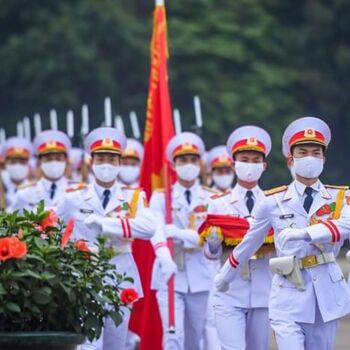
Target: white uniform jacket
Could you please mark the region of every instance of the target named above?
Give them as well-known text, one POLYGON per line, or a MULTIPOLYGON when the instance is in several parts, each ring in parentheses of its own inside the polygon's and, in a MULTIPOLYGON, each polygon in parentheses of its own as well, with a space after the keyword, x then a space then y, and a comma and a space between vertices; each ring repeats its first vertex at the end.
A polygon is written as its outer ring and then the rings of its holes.
MULTIPOLYGON (((248 308, 268 307, 268 302, 271 285, 272 274, 269 265, 269 256, 256 259, 250 259, 244 268, 240 270, 242 272, 237 274, 231 284, 229 289, 226 293, 215 291, 215 299, 228 299, 229 304, 237 307, 248 308)), ((216 214, 231 214, 243 218, 254 217, 258 203, 265 198, 263 191, 257 186, 252 189, 254 202, 254 208, 250 215, 246 205, 246 189, 237 184, 232 190, 222 195, 212 197, 209 207, 209 213, 216 214)), ((221 248, 217 254, 211 253, 208 245, 205 245, 205 254, 210 259, 221 258, 222 252, 221 248)))
MULTIPOLYGON (((191 229, 196 230, 206 217, 210 198, 215 192, 208 188, 204 187, 197 182, 190 188, 192 198, 190 206, 187 202, 184 194, 185 188, 177 182, 173 185, 171 198, 172 202, 172 223, 180 229, 191 229)), ((198 246, 187 250, 184 243, 183 250, 183 268, 179 268, 175 276, 175 291, 183 293, 193 293, 207 291, 211 290, 212 281, 213 277, 207 259, 205 258, 203 248, 198 246)), ((150 203, 150 207, 157 217, 158 229, 156 236, 162 236, 162 241, 166 240, 163 230, 165 222, 165 193, 160 191, 155 191, 152 196, 150 203)), ((161 276, 159 261, 156 259, 154 264, 152 276, 151 288, 157 290, 167 289, 167 283, 158 277, 161 276)), ((174 239, 174 244, 180 243, 174 239)))
POLYGON ((15 196, 13 204, 10 208, 12 211, 17 210, 21 211, 24 209, 36 211, 35 210, 40 201, 44 200, 45 204, 45 207, 50 208, 57 206, 65 191, 69 187, 76 183, 64 177, 54 182, 57 185, 53 199, 50 198, 52 182, 44 178, 18 189, 15 196))
POLYGON ((133 287, 137 289, 140 298, 143 294, 138 271, 131 252, 131 245, 133 238, 146 239, 150 239, 155 231, 155 219, 148 207, 144 192, 130 187, 122 186, 117 182, 111 189, 111 197, 105 210, 102 205, 102 200, 99 194, 95 183, 78 187, 65 193, 57 208, 57 213, 60 218, 67 221, 72 218, 75 222, 73 234, 73 238, 78 239, 84 239, 90 242, 96 242, 97 235, 108 232, 108 243, 115 248, 117 255, 112 259, 112 263, 117 266, 117 273, 124 274, 134 279, 133 287), (90 228, 85 225, 83 220, 92 214, 98 215, 103 218, 102 233, 96 228, 90 228))
MULTIPOLYGON (((288 186, 284 186, 279 189, 272 190, 265 200, 261 202, 255 212, 255 217, 249 230, 243 240, 234 250, 231 258, 239 267, 234 271, 239 272, 240 265, 245 263, 263 243, 266 233, 272 227, 274 231, 275 246, 278 256, 295 256, 299 258, 312 255, 321 255, 320 249, 313 244, 303 241, 288 241, 282 251, 279 244, 278 235, 284 229, 292 225, 296 228, 304 228, 318 220, 325 220, 333 215, 339 189, 326 187, 319 180, 314 186, 313 202, 308 214, 303 207, 303 185, 295 181, 288 186)), ((270 319, 283 319, 297 322, 314 323, 315 319, 316 303, 317 302, 323 321, 326 322, 340 318, 350 312, 350 294, 341 270, 337 263, 333 262, 301 270, 306 290, 301 291, 285 278, 276 274, 273 278, 269 304, 270 319)), ((325 243, 320 248, 328 252, 334 252, 337 256, 343 241, 332 243, 325 243)))

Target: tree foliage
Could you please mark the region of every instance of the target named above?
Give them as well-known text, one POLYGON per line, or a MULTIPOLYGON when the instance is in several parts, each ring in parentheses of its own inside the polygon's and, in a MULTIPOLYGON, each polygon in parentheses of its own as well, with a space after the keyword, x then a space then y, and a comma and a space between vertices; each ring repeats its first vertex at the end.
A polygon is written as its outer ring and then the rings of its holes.
MULTIPOLYGON (((348 94, 350 82, 350 69, 348 64, 350 56, 349 32, 350 4, 345 0, 329 2, 322 0, 305 1, 251 0, 189 0, 185 1, 167 1, 169 44, 169 78, 173 105, 181 110, 184 129, 190 129, 194 122, 192 95, 198 94, 201 98, 205 124, 203 134, 208 147, 224 143, 230 132, 237 126, 254 123, 265 128, 272 134, 274 148, 271 158, 271 170, 266 178, 266 184, 279 184, 289 179, 280 150, 283 130, 290 120, 303 115, 316 115, 324 117, 331 125, 334 135, 329 157, 327 180, 346 183, 348 166, 341 160, 346 158, 346 150, 350 145, 347 131, 350 127, 348 94)), ((0 121, 14 131, 15 120, 38 111, 47 116, 50 108, 56 108, 62 118, 69 108, 79 114, 82 103, 89 103, 93 126, 97 126, 102 120, 104 96, 111 96, 115 111, 126 117, 131 108, 137 111, 143 123, 148 84, 149 64, 149 46, 151 34, 153 1, 131 0, 28 1, 22 0, 4 0, 0 9, 0 59, 2 72, 0 80, 0 121)), ((59 123, 64 129, 64 119, 59 123)))

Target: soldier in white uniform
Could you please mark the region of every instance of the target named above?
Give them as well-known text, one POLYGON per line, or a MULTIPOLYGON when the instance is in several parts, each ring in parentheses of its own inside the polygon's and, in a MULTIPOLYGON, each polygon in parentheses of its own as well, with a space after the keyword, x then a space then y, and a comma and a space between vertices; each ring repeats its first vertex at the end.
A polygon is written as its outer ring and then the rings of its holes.
POLYGON ((65 172, 68 160, 68 156, 71 146, 71 142, 66 134, 57 130, 46 130, 37 135, 34 141, 34 147, 38 160, 38 164, 43 177, 40 180, 22 188, 17 191, 12 208, 10 209, 23 211, 23 209, 34 210, 40 201, 44 200, 46 208, 56 207, 66 188, 73 184, 65 176, 65 172))
POLYGON ((125 149, 123 152, 121 160, 121 168, 119 174, 119 180, 124 184, 130 186, 138 186, 140 174, 142 160, 143 160, 144 149, 142 144, 138 141, 134 139, 127 139, 127 144, 125 149))
MULTIPOLYGON (((272 275, 270 271, 268 260, 274 252, 273 245, 267 244, 252 257, 235 277, 227 292, 216 291, 213 302, 215 311, 216 323, 222 349, 227 350, 235 349, 240 350, 267 350, 269 334, 268 303, 272 275)), ((227 151, 231 152, 233 160, 233 166, 236 173, 237 183, 233 189, 222 194, 213 196, 208 212, 215 214, 226 214, 241 218, 245 218, 249 221, 255 214, 255 209, 259 201, 263 200, 265 196, 258 184, 259 179, 266 168, 265 159, 271 149, 271 139, 267 132, 259 127, 251 126, 244 126, 235 130, 228 139, 227 146, 227 151)), ((235 246, 223 244, 214 230, 213 231, 207 239, 206 254, 209 259, 220 259, 224 262, 235 246)))
MULTIPOLYGON (((137 290, 139 297, 143 296, 138 270, 131 253, 131 245, 133 238, 150 240, 155 230, 155 221, 150 209, 148 209, 144 192, 140 190, 121 185, 116 179, 120 168, 120 155, 125 147, 126 141, 124 134, 113 128, 99 128, 92 131, 86 138, 85 149, 92 155, 92 170, 96 180, 88 185, 81 184, 67 190, 59 204, 57 211, 59 217, 66 221, 72 218, 76 221, 72 237, 95 242, 98 235, 102 234, 108 237, 108 242, 115 250, 117 255, 110 261, 117 266, 118 274, 125 274, 133 279, 134 283, 126 282, 121 286, 125 288, 132 287, 137 290)), ((102 336, 97 342, 84 344, 83 349, 108 350, 124 349, 125 345, 130 314, 125 307, 122 324, 116 328, 112 320, 108 319, 102 336)))
POLYGON ((29 177, 29 160, 33 152, 33 148, 31 143, 27 139, 20 137, 12 137, 7 139, 3 146, 2 150, 5 163, 5 170, 7 173, 9 175, 2 178, 5 191, 6 207, 10 208, 13 204, 16 193, 19 187, 25 185, 29 184, 28 175, 29 177))
POLYGON ((227 151, 226 145, 220 145, 212 148, 208 153, 207 166, 211 171, 212 176, 213 184, 212 188, 219 192, 224 192, 231 189, 233 184, 234 176, 234 172, 232 166, 233 163, 230 155, 227 151))
POLYGON ((200 185, 198 178, 200 171, 200 157, 204 150, 204 143, 196 134, 185 132, 172 137, 167 147, 167 159, 172 162, 178 178, 177 182, 173 185, 171 194, 172 224, 165 224, 165 197, 164 192, 158 191, 154 192, 151 199, 150 206, 157 216, 157 221, 163 223, 156 235, 163 234, 163 243, 160 238, 157 242, 153 241, 157 258, 154 266, 152 288, 157 290, 157 298, 160 310, 163 327, 163 349, 176 349, 199 350, 204 329, 209 291, 212 284, 212 276, 202 249, 198 245, 198 237, 197 228, 206 217, 209 199, 213 191, 200 185), (177 265, 177 271, 175 275, 175 323, 176 331, 174 335, 169 332, 168 313, 168 293, 167 280, 173 272, 166 243, 165 238, 174 238, 174 258, 177 265))
MULTIPOLYGON (((326 123, 317 118, 305 117, 297 120, 290 124, 283 135, 283 144, 288 144, 282 149, 287 150, 289 168, 293 166, 297 178, 290 185, 271 190, 264 201, 259 204, 255 212, 255 217, 249 230, 240 244, 235 248, 215 279, 218 290, 227 290, 230 284, 240 272, 241 268, 262 244, 267 232, 271 227, 274 229, 275 245, 278 257, 270 260, 270 265, 274 274, 269 303, 269 315, 279 349, 331 350, 334 345, 337 327, 337 320, 350 312, 350 294, 342 273, 335 260, 343 241, 336 239, 333 243, 317 244, 307 244, 297 241, 289 241, 282 247, 279 241, 280 232, 289 227, 303 229, 322 220, 326 226, 333 227, 327 220, 340 218, 346 189, 323 185, 319 179, 325 160, 325 152, 330 140, 330 131, 326 123)), ((350 226, 343 228, 349 232, 350 226)), ((312 226, 308 229, 313 230, 312 226)))

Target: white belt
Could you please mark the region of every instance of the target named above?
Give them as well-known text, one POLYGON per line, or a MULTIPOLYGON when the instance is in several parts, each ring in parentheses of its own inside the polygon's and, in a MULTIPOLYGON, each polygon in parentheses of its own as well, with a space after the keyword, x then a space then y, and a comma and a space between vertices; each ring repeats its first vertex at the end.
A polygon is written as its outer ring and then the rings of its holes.
POLYGON ((335 262, 336 260, 335 256, 333 252, 325 252, 325 253, 318 255, 314 255, 306 256, 302 258, 298 259, 298 264, 300 268, 300 269, 304 269, 309 268, 328 263, 335 262))

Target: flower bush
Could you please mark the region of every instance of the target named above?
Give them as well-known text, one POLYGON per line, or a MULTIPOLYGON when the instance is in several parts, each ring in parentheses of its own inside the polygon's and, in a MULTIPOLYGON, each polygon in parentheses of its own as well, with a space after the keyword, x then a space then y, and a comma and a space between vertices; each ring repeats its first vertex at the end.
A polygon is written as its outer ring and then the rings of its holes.
POLYGON ((0 332, 33 331, 68 331, 82 334, 91 340, 99 337, 106 317, 111 317, 117 326, 122 320, 121 305, 130 304, 135 296, 131 291, 123 292, 119 285, 124 281, 132 281, 129 277, 117 274, 110 260, 114 253, 112 249, 105 246, 105 240, 102 236, 98 238, 98 243, 93 247, 83 240, 73 241, 71 237, 73 231, 74 221, 69 221, 66 228, 53 211, 45 211, 42 202, 35 212, 24 211, 23 216, 16 213, 0 212, 0 332), (120 297, 126 293, 130 296, 122 299, 120 297))

